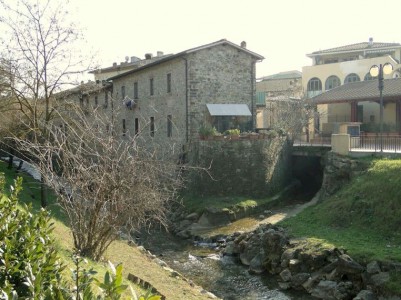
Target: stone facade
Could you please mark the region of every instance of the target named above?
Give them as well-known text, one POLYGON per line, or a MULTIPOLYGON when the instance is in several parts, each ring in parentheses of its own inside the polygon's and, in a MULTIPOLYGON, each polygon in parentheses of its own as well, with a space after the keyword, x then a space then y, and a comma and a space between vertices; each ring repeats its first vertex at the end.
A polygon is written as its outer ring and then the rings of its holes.
POLYGON ((251 121, 255 122, 256 107, 254 100, 256 90, 255 83, 255 62, 264 58, 263 57, 225 40, 222 40, 214 43, 185 51, 123 74, 110 78, 113 83, 113 96, 117 105, 122 111, 122 117, 125 121, 125 127, 128 132, 135 132, 135 121, 146 137, 153 135, 154 141, 160 144, 171 143, 183 145, 198 139, 198 130, 201 125, 212 120, 205 104, 246 104, 252 113, 251 121), (134 101, 135 105, 131 109, 125 108, 123 102, 128 99, 134 101))

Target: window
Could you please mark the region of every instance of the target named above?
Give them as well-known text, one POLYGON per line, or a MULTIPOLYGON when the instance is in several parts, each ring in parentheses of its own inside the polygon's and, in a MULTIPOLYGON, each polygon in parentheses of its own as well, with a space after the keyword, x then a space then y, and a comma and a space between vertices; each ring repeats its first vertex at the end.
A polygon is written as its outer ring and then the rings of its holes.
POLYGON ((134 99, 138 99, 138 82, 134 82, 134 99))
POLYGON ((102 106, 106 109, 108 106, 108 93, 106 90, 105 93, 104 106, 102 106))
POLYGON ((341 84, 340 80, 337 76, 333 75, 329 77, 328 77, 325 83, 325 90, 327 91, 336 87, 340 86, 341 84))
POLYGON ((154 79, 152 78, 151 77, 149 81, 150 85, 150 94, 151 96, 154 95, 154 79))
POLYGON ((370 72, 368 72, 364 77, 364 81, 374 80, 375 78, 371 76, 370 72))
POLYGON ((123 101, 125 98, 125 86, 121 86, 121 95, 123 101))
POLYGON ((153 137, 154 137, 155 132, 155 128, 154 117, 150 117, 150 136, 153 137))
POLYGON ((171 73, 168 73, 167 76, 167 93, 171 93, 171 73))
POLYGON ((123 132, 123 136, 127 135, 126 134, 126 120, 124 119, 122 119, 122 124, 123 132))
POLYGON ((167 118, 167 137, 172 137, 172 115, 168 115, 167 118))
POLYGON ((135 118, 134 123, 134 130, 136 136, 139 132, 139 119, 137 118, 135 118))
POLYGON ((344 81, 344 84, 353 82, 357 82, 361 80, 360 79, 358 75, 354 73, 350 73, 352 74, 347 75, 344 81))
POLYGON ((98 96, 96 95, 94 99, 94 107, 97 108, 98 106, 98 96))
POLYGON ((321 91, 322 89, 322 85, 321 80, 315 77, 309 80, 307 90, 310 91, 321 91))

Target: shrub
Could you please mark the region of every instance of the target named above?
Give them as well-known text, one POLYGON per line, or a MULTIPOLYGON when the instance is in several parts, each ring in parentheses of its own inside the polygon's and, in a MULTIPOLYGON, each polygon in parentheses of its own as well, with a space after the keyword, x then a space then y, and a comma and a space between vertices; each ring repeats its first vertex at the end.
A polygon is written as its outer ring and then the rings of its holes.
POLYGON ((13 297, 35 299, 42 299, 46 298, 55 299, 59 298, 57 295, 63 285, 62 280, 61 273, 64 267, 58 257, 51 234, 53 229, 49 222, 49 215, 47 211, 42 210, 37 214, 33 214, 31 206, 18 206, 18 194, 21 190, 22 183, 22 179, 18 178, 9 198, 4 193, 4 175, 0 174, 0 181, 0 288, 0 297, 15 299, 13 297))
POLYGON ((240 135, 240 130, 238 129, 230 129, 225 131, 225 135, 240 135))
POLYGON ((200 136, 205 136, 203 137, 210 136, 214 136, 218 134, 218 132, 215 127, 213 127, 209 125, 203 125, 199 128, 199 132, 198 130, 200 136))

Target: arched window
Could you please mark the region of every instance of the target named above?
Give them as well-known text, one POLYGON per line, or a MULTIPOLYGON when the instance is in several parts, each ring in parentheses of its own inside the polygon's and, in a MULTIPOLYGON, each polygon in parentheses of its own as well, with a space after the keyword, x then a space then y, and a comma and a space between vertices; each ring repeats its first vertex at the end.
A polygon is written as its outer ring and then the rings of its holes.
POLYGON ((339 86, 341 85, 341 81, 340 80, 337 76, 333 75, 326 79, 325 86, 325 90, 327 91, 334 88, 339 86))
POLYGON ((315 77, 311 79, 310 79, 308 83, 307 90, 310 91, 321 91, 322 89, 322 84, 321 80, 315 77))
POLYGON ((353 82, 357 82, 361 80, 360 79, 358 75, 354 73, 350 73, 352 74, 347 75, 344 81, 344 84, 353 82))
POLYGON ((374 80, 375 78, 376 77, 372 77, 369 71, 365 76, 364 79, 364 81, 374 80))

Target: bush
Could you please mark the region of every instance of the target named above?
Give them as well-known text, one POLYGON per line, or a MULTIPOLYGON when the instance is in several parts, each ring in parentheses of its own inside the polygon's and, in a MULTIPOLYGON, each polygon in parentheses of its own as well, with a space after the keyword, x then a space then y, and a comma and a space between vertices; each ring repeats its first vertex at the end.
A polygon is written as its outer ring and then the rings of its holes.
POLYGON ((214 136, 218 134, 218 132, 215 127, 213 127, 209 125, 202 125, 199 129, 199 135, 202 136, 206 137, 207 136, 214 136))
POLYGON ((238 129, 230 129, 225 131, 225 135, 240 135, 240 130, 238 129))
POLYGON ((18 206, 18 194, 21 190, 22 183, 22 179, 18 178, 16 181, 10 197, 4 194, 4 175, 0 173, 0 285, 0 298, 11 298, 15 297, 22 298, 43 299, 47 298, 54 299, 58 298, 59 289, 63 286, 62 281, 61 273, 64 267, 59 259, 56 249, 53 247, 54 241, 51 237, 51 233, 53 229, 49 222, 49 215, 47 211, 42 210, 37 214, 32 214, 30 205, 18 206))

